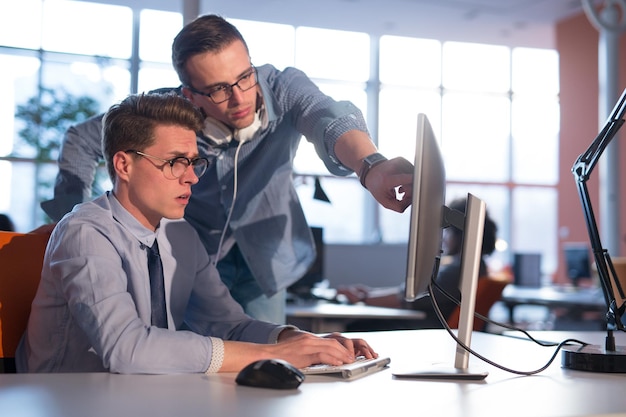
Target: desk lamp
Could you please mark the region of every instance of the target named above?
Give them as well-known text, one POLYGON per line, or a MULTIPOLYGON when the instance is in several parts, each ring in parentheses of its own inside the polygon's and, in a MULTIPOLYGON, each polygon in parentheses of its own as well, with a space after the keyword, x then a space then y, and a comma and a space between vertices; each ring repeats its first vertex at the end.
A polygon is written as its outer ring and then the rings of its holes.
POLYGON ((566 346, 563 351, 562 364, 564 368, 596 372, 604 372, 621 373, 626 372, 626 347, 615 345, 614 330, 626 331, 622 322, 622 316, 626 309, 626 297, 612 263, 608 251, 602 247, 596 222, 586 182, 603 152, 623 124, 626 110, 626 89, 622 94, 606 122, 604 127, 585 152, 580 155, 572 167, 588 230, 591 245, 603 293, 608 309, 606 314, 607 328, 607 334, 604 347, 597 345, 586 345, 582 347, 566 346))

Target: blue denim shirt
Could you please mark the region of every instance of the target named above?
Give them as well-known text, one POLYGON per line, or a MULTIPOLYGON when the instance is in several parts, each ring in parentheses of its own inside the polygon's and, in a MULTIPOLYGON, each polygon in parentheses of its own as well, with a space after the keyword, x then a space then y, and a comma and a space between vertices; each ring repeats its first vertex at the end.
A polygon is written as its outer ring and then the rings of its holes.
MULTIPOLYGON (((238 192, 224 249, 228 249, 236 242, 261 290, 269 296, 289 286, 303 275, 315 258, 314 243, 293 183, 293 161, 302 135, 315 146, 316 151, 330 172, 336 175, 349 175, 352 171, 341 165, 334 152, 335 143, 340 136, 350 130, 368 131, 361 112, 350 102, 338 102, 320 92, 317 86, 301 71, 290 67, 281 72, 268 64, 258 68, 259 83, 267 120, 259 135, 241 146, 238 164, 238 192)), ((232 200, 234 183, 234 160, 237 143, 233 141, 229 146, 222 148, 213 147, 202 137, 198 137, 199 150, 215 162, 195 186, 185 217, 197 230, 209 254, 216 252, 232 200)), ((54 199, 41 205, 52 219, 58 219, 76 203, 90 199, 95 166, 102 157, 100 146, 101 115, 69 129, 64 140, 59 159, 59 173, 55 187, 54 199)))
POLYGON ((171 221, 163 219, 157 233, 147 229, 122 207, 112 194, 108 193, 91 202, 79 205, 59 222, 52 234, 46 252, 41 281, 32 305, 27 331, 17 350, 16 361, 19 372, 68 372, 107 371, 121 373, 164 373, 205 372, 216 356, 221 361, 220 353, 215 350, 215 339, 238 340, 260 343, 274 343, 284 327, 255 320, 244 314, 240 305, 232 299, 192 227, 183 220, 171 221), (146 250, 158 239, 163 266, 169 330, 151 327, 150 289, 146 250))

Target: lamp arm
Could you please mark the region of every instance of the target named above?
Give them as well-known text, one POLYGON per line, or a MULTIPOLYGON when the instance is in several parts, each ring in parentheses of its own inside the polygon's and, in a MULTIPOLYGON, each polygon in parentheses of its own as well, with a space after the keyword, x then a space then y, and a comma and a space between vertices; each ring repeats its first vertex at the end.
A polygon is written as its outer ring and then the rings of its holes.
POLYGON ((626 309, 626 296, 622 288, 607 250, 603 248, 601 242, 588 190, 586 183, 603 152, 624 123, 623 117, 626 112, 626 91, 625 89, 605 124, 605 125, 586 151, 578 157, 572 168, 588 230, 590 240, 604 296, 608 308, 607 317, 607 330, 626 330, 620 319, 626 309))
POLYGON ((579 182, 581 180, 586 181, 605 149, 621 127, 624 122, 623 117, 626 110, 626 89, 622 94, 606 122, 603 128, 585 152, 579 156, 572 168, 574 175, 579 182))
POLYGON ((598 229, 585 180, 578 180, 577 186, 586 222, 592 250, 605 300, 608 310, 606 314, 607 330, 626 330, 620 319, 626 308, 626 301, 624 293, 607 250, 603 248, 600 239, 598 229))

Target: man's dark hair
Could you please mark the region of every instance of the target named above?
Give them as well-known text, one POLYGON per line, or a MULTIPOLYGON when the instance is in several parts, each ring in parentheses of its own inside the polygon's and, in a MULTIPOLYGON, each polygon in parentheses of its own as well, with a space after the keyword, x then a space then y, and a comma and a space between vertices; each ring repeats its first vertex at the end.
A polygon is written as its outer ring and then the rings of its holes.
POLYGON ((165 125, 181 126, 195 132, 202 130, 204 118, 199 109, 186 99, 173 92, 166 94, 143 94, 131 95, 119 103, 112 106, 104 116, 102 132, 102 149, 110 178, 114 183, 116 175, 113 163, 113 157, 117 152, 131 149, 140 151, 150 146, 154 141, 154 131, 156 126, 165 125))
POLYGON ((3 231, 11 231, 9 232, 15 231, 15 227, 13 222, 9 216, 5 214, 0 214, 0 230, 3 231))
MULTIPOLYGON (((486 213, 482 247, 482 256, 491 255, 495 250, 497 238, 497 225, 491 218, 488 213, 486 213)), ((452 201, 448 206, 451 209, 457 210, 465 214, 467 198, 460 198, 452 201)), ((461 240, 463 236, 463 232, 453 227, 450 227, 450 232, 452 232, 457 239, 461 240)))
POLYGON ((201 53, 209 52, 216 53, 222 50, 233 42, 238 40, 242 42, 248 51, 247 45, 243 37, 236 27, 221 17, 217 15, 210 14, 201 16, 184 26, 175 38, 172 45, 172 63, 176 71, 183 86, 190 86, 190 77, 186 70, 186 63, 191 57, 201 53))

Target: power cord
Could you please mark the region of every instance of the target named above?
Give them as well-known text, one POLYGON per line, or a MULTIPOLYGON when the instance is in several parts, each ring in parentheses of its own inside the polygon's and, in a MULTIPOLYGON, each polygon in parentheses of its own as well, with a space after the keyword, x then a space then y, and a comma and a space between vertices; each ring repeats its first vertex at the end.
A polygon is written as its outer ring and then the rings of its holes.
POLYGON ((529 371, 520 371, 509 368, 499 364, 489 359, 478 353, 461 341, 454 333, 448 324, 441 311, 437 301, 433 294, 433 285, 447 298, 452 301, 457 305, 461 305, 459 301, 445 290, 439 286, 436 280, 432 279, 428 286, 432 305, 438 318, 446 330, 457 343, 460 346, 472 355, 485 362, 504 371, 519 375, 533 375, 542 372, 552 364, 561 348, 568 345, 579 344, 584 346, 589 344, 575 339, 566 339, 559 343, 551 342, 543 342, 536 339, 526 331, 511 325, 495 321, 478 313, 474 312, 474 317, 477 317, 489 323, 506 328, 510 330, 521 332, 534 342, 543 347, 556 347, 555 351, 547 363, 543 366, 535 370, 529 371))

